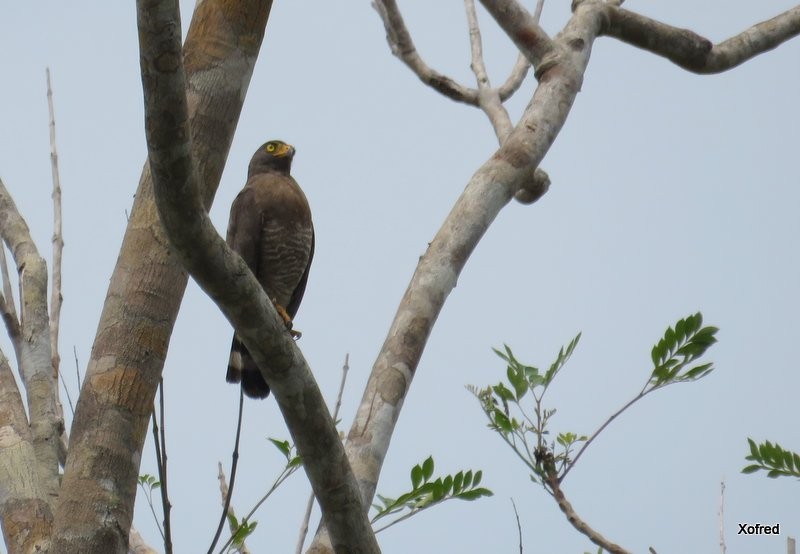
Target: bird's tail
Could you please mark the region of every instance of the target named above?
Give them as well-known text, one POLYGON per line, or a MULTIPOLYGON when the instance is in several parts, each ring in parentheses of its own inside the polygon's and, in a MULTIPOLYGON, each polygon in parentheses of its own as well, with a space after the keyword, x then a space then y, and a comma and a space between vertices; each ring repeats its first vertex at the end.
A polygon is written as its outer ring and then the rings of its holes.
POLYGON ((241 383, 244 394, 249 397, 261 399, 266 398, 269 394, 270 390, 268 385, 263 378, 258 367, 244 344, 234 335, 232 343, 230 355, 226 377, 226 381, 230 383, 241 383))

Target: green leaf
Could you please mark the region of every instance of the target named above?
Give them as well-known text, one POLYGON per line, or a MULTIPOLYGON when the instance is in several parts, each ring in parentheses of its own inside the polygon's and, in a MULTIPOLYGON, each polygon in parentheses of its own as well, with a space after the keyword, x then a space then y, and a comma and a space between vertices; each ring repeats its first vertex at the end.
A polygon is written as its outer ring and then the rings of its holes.
POLYGON ((431 455, 423 462, 422 469, 423 480, 427 482, 431 477, 433 473, 434 469, 434 461, 431 455))
POLYGON ((281 441, 273 438, 267 438, 287 459, 290 455, 291 447, 289 441, 285 440, 281 441))
POLYGON ((461 492, 464 481, 464 474, 462 471, 458 471, 454 477, 452 486, 454 495, 461 492))
POLYGON ((741 473, 746 474, 750 474, 756 472, 761 469, 762 469, 762 465, 755 464, 747 466, 741 470, 741 473))
POLYGON ((415 465, 411 471, 411 480, 413 489, 417 489, 421 483, 423 478, 423 468, 419 465, 415 465))
POLYGON ((452 491, 453 482, 453 478, 451 475, 447 475, 442 482, 442 486, 445 495, 450 494, 452 491))
POLYGON ((493 413, 493 421, 502 432, 508 433, 512 432, 512 427, 511 423, 506 415, 499 409, 495 409, 493 413))
POLYGON ((517 370, 510 365, 507 369, 507 376, 509 381, 514 389, 515 394, 515 398, 518 402, 528 391, 528 385, 524 373, 521 369, 517 370))
POLYGON ((481 482, 482 478, 482 470, 479 470, 475 472, 474 477, 472 481, 472 486, 474 487, 478 485, 481 482))
POLYGON ((239 523, 237 519, 234 514, 233 514, 229 511, 227 514, 227 518, 230 526, 234 528, 238 528, 239 527, 239 523))
POLYGON ((496 385, 492 386, 493 391, 502 401, 506 402, 515 400, 514 394, 506 387, 501 382, 496 385))
POLYGON ((458 495, 457 498, 464 500, 470 501, 475 500, 481 497, 488 496, 493 496, 493 492, 486 488, 475 488, 463 492, 458 495))

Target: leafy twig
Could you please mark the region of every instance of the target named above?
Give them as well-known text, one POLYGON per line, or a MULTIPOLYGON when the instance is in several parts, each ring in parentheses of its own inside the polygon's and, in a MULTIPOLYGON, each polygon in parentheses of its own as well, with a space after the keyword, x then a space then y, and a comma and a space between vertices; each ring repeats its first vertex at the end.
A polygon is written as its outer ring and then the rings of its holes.
POLYGON ((791 476, 800 478, 800 454, 783 449, 779 444, 766 441, 757 445, 753 439, 747 438, 751 452, 745 459, 756 463, 749 465, 742 469, 742 473, 749 474, 762 470, 767 472, 767 476, 771 478, 776 478, 782 476, 791 476))
POLYGON ((460 471, 454 475, 449 475, 432 480, 434 468, 434 461, 432 457, 428 457, 422 464, 415 465, 411 471, 411 477, 412 489, 396 498, 391 498, 376 494, 379 501, 372 505, 378 512, 370 519, 373 524, 381 518, 407 510, 408 512, 384 526, 375 530, 376 534, 434 505, 453 499, 472 501, 484 496, 493 496, 492 491, 478 486, 482 478, 482 471, 460 471))
POLYGON ((258 522, 250 522, 250 519, 260 507, 282 483, 292 475, 295 471, 301 467, 302 461, 300 457, 297 453, 294 446, 286 440, 281 441, 273 438, 269 438, 270 442, 285 456, 287 461, 286 465, 266 493, 255 505, 246 516, 239 521, 228 512, 229 523, 234 530, 231 537, 223 545, 219 552, 222 553, 228 545, 240 543, 248 536, 252 533, 258 522))

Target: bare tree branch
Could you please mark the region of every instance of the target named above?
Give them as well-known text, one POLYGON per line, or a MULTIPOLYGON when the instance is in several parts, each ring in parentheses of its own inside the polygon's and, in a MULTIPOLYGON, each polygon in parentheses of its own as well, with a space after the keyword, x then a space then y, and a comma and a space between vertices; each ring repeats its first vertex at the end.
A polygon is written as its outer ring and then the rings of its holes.
POLYGON ((5 356, 0 351, 0 520, 9 553, 47 551, 53 517, 37 469, 37 464, 30 431, 21 396, 12 371, 5 356))
MULTIPOLYGON (((151 408, 164 363, 169 342, 188 277, 178 259, 171 253, 156 211, 149 168, 145 165, 102 311, 70 434, 70 448, 55 516, 52 551, 61 554, 82 554, 86 552, 124 552, 127 547, 140 463, 151 408)), ((203 202, 209 207, 216 191, 263 38, 272 0, 205 0, 197 4, 183 51, 191 118, 192 146, 201 180, 203 202)))
POLYGON ((560 486, 557 474, 554 470, 548 477, 547 482, 552 490, 552 494, 561 510, 565 515, 570 524, 578 531, 587 537, 591 541, 610 554, 630 554, 629 551, 603 537, 600 533, 596 531, 580 518, 570 503, 566 498, 560 486))
POLYGON ((520 53, 517 58, 515 64, 505 82, 497 89, 501 100, 503 102, 512 96, 519 89, 527 75, 530 68, 530 64, 526 57, 520 53))
MULTIPOLYGON (((519 122, 499 149, 473 176, 420 261, 402 300, 374 366, 346 444, 347 452, 359 481, 365 503, 371 501, 395 425, 432 327, 469 256, 499 212, 525 183, 537 183, 535 171, 563 125, 580 87, 598 25, 588 15, 574 15, 558 38, 559 43, 570 44, 570 48, 558 48, 559 56, 553 56, 549 65, 539 67, 539 85, 519 122)), ((540 37, 530 55, 551 54, 557 47, 549 40, 541 37, 536 23, 528 13, 528 20, 511 22, 512 28, 526 36, 540 37)), ((309 552, 328 552, 325 534, 320 530, 309 552)), ((503 12, 499 16, 509 17, 509 13, 503 12)))
MULTIPOLYGON (((295 550, 296 554, 300 554, 304 545, 309 526, 310 518, 313 507, 314 499, 313 491, 307 502, 299 533, 298 542, 295 550)), ((340 381, 340 385, 336 400, 333 416, 334 422, 337 422, 349 369, 349 352, 345 357, 344 363, 342 367, 342 376, 340 381)))
POLYGON ((800 34, 800 6, 791 9, 773 18, 753 26, 739 34, 715 46, 707 39, 689 30, 676 28, 620 8, 597 2, 586 2, 593 9, 602 10, 606 19, 601 33, 618 39, 668 59, 683 68, 696 73, 708 74, 726 71, 760 54, 775 48, 787 40, 800 34))
POLYGON ((54 224, 52 241, 53 251, 53 265, 51 269, 52 275, 50 310, 50 334, 52 363, 54 376, 58 374, 60 363, 60 358, 58 348, 58 342, 60 315, 63 297, 61 282, 62 253, 64 244, 62 229, 62 215, 61 192, 55 134, 55 120, 49 67, 46 71, 47 85, 47 96, 50 120, 49 127, 51 168, 53 184, 52 196, 54 213, 54 224))
MULTIPOLYGON (((229 489, 224 471, 221 463, 218 461, 218 480, 223 507, 227 504, 227 515, 231 516, 235 519, 235 509, 230 505, 229 498, 229 489)), ((250 551, 244 542, 243 542, 235 547, 240 554, 250 554, 250 551)), ((229 520, 229 528, 231 533, 235 533, 237 530, 237 526, 233 524, 233 521, 229 520)))
POLYGON ((415 47, 395 0, 373 0, 372 5, 382 19, 387 35, 387 41, 393 54, 406 64, 422 82, 431 87, 452 100, 472 105, 478 107, 478 91, 461 85, 451 78, 439 73, 431 68, 422 60, 415 47))
POLYGON ((172 246, 188 271, 231 321, 264 375, 277 401, 297 448, 337 550, 356 554, 380 551, 362 505, 358 487, 344 452, 342 444, 323 398, 306 362, 266 294, 242 259, 228 247, 216 231, 201 200, 195 166, 191 155, 190 134, 180 42, 180 21, 177 0, 138 0, 137 6, 145 111, 145 122, 150 164, 159 214, 172 246))
MULTIPOLYGON (((58 160, 55 137, 55 119, 49 67, 46 72, 48 109, 49 113, 49 133, 51 153, 51 168, 53 184, 52 196, 54 213, 54 223, 52 241, 53 259, 49 327, 50 327, 51 359, 54 381, 56 382, 55 397, 58 419, 64 421, 63 406, 60 400, 57 383, 59 379, 60 358, 58 343, 60 316, 63 297, 61 281, 62 255, 64 243, 62 229, 62 210, 60 181, 58 167, 58 160)), ((65 465, 67 450, 67 436, 66 429, 62 424, 62 431, 59 437, 58 452, 58 459, 61 466, 65 465)))
POLYGON ((537 78, 547 68, 539 67, 548 56, 553 56, 555 44, 539 25, 537 19, 515 0, 480 0, 487 10, 491 14, 530 62, 536 70, 537 78))
POLYGON ((50 347, 49 323, 47 312, 47 269, 45 261, 41 258, 31 237, 29 229, 1 180, 0 181, 0 234, 12 253, 19 273, 20 297, 20 320, 22 339, 20 346, 20 370, 27 395, 33 444, 41 484, 47 495, 46 499, 50 504, 57 498, 59 486, 58 477, 58 440, 63 430, 63 419, 59 418, 56 399, 57 384, 53 377, 50 347))
POLYGON ((482 41, 475 8, 474 0, 464 0, 468 24, 471 49, 471 69, 475 75, 478 88, 478 97, 479 105, 490 120, 500 144, 505 140, 512 130, 512 124, 508 113, 503 105, 498 90, 492 89, 483 58, 482 41))
MULTIPOLYGON (((498 93, 503 102, 512 96, 521 85, 525 78, 530 67, 530 63, 524 54, 520 52, 514 67, 506 81, 498 89, 498 93)), ((533 16, 535 21, 539 22, 543 10, 544 0, 538 0, 533 16)))

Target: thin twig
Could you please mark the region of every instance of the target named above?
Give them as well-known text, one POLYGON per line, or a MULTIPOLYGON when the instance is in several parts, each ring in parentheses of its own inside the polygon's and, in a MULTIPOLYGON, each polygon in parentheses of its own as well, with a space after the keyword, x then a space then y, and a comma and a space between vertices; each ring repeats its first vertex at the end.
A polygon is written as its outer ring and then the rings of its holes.
POLYGON ((82 377, 80 373, 78 357, 77 356, 77 351, 75 346, 73 346, 73 351, 74 355, 75 365, 77 381, 79 389, 80 389, 82 382, 82 377))
MULTIPOLYGON (((302 550, 308 531, 311 513, 313 508, 314 498, 313 491, 309 496, 301 526, 295 553, 300 554, 302 550)), ((343 393, 349 369, 349 353, 347 353, 342 368, 342 376, 340 381, 340 385, 334 410, 333 417, 334 422, 338 421, 338 416, 342 401, 343 393)))
POLYGON ((171 525, 171 504, 169 500, 167 483, 168 475, 168 459, 166 447, 165 424, 165 412, 164 391, 163 378, 161 378, 159 385, 159 413, 161 426, 160 431, 160 449, 159 478, 161 483, 160 487, 164 520, 165 550, 165 554, 172 554, 171 525))
POLYGON ((62 291, 62 254, 64 245, 62 227, 62 214, 61 191, 56 143, 53 97, 49 67, 46 71, 47 85, 47 97, 49 113, 49 130, 51 167, 53 186, 52 196, 54 215, 54 223, 52 241, 53 251, 52 282, 50 308, 50 331, 51 353, 54 377, 58 374, 60 363, 60 358, 58 346, 60 315, 63 298, 62 291))
MULTIPOLYGON (((229 493, 229 489, 221 462, 218 463, 218 476, 221 498, 226 499, 229 493)), ((233 536, 237 530, 237 526, 234 524, 235 516, 235 512, 233 506, 229 505, 227 514, 229 517, 229 528, 232 534, 227 543, 223 545, 220 551, 224 551, 227 546, 233 541, 233 536)), ((250 552, 244 541, 236 547, 240 554, 249 554, 250 552)))
POLYGON ((511 498, 511 501, 515 515, 518 533, 519 541, 519 554, 523 554, 522 531, 518 511, 513 498, 511 498))
MULTIPOLYGON (((497 90, 502 102, 504 102, 514 94, 519 89, 527 74, 530 67, 530 63, 525 55, 520 52, 518 55, 517 60, 510 74, 505 81, 497 90)), ((534 9, 533 17, 536 22, 540 21, 542 11, 543 11, 544 0, 538 0, 535 10, 534 9)))
MULTIPOLYGON (((51 168, 53 185, 53 190, 51 196, 53 203, 53 234, 52 238, 53 256, 51 292, 49 325, 51 354, 51 362, 54 380, 58 381, 59 376, 60 358, 58 342, 61 308, 63 299, 62 290, 62 254, 64 244, 62 226, 62 209, 60 180, 58 168, 58 159, 55 136, 55 120, 52 91, 49 68, 46 68, 47 96, 49 115, 49 131, 51 168)), ((63 468, 66 462, 67 442, 66 427, 63 425, 59 438, 59 462, 63 468)), ((58 418, 63 421, 63 410, 56 384, 55 399, 58 418)))
POLYGON ((721 554, 726 554, 726 546, 724 530, 724 509, 725 481, 723 480, 720 484, 720 498, 719 521, 719 530, 720 544, 721 554))
POLYGON ((453 79, 440 73, 428 66, 418 53, 395 0, 373 0, 372 5, 382 19, 386 32, 387 41, 393 54, 406 64, 421 81, 443 95, 455 101, 478 106, 478 91, 460 84, 453 79))
POLYGON ((575 465, 579 459, 589 446, 606 427, 633 404, 645 396, 646 394, 655 389, 651 389, 647 391, 640 392, 640 393, 607 419, 591 436, 582 446, 575 457, 567 467, 558 482, 563 482, 563 481, 569 472, 575 465))
POLYGON ((480 109, 487 115, 499 141, 501 145, 509 135, 513 127, 508 112, 503 105, 498 90, 491 87, 484 60, 481 35, 476 13, 474 0, 464 0, 468 24, 471 50, 471 62, 470 67, 475 75, 478 88, 478 97, 480 109))
POLYGON ((61 373, 59 373, 58 376, 59 380, 61 383, 67 398, 71 413, 74 417, 74 406, 71 400, 71 397, 67 387, 67 385, 61 373))
POLYGON ((546 473, 545 479, 547 484, 551 487, 551 492, 561 510, 565 515, 569 523, 578 531, 583 534, 595 544, 599 546, 611 554, 629 554, 629 552, 622 547, 608 540, 592 528, 580 518, 560 488, 558 476, 556 472, 545 469, 546 473))
POLYGON ((232 458, 230 477, 230 482, 228 494, 224 500, 222 514, 214 537, 208 550, 208 554, 212 554, 221 534, 228 512, 234 487, 239 454, 238 451, 242 424, 243 404, 243 390, 240 386, 240 394, 237 427, 232 458))
MULTIPOLYGON (((163 464, 161 447, 159 439, 159 426, 155 406, 152 407, 151 414, 153 439, 156 456, 157 465, 157 469, 159 477, 159 488, 163 484, 162 480, 165 474, 165 469, 163 464)), ((167 541, 166 536, 156 514, 152 504, 152 500, 148 498, 148 503, 150 504, 150 508, 165 545, 165 552, 167 541)), ((162 511, 164 507, 163 501, 164 497, 162 492, 162 511)))

